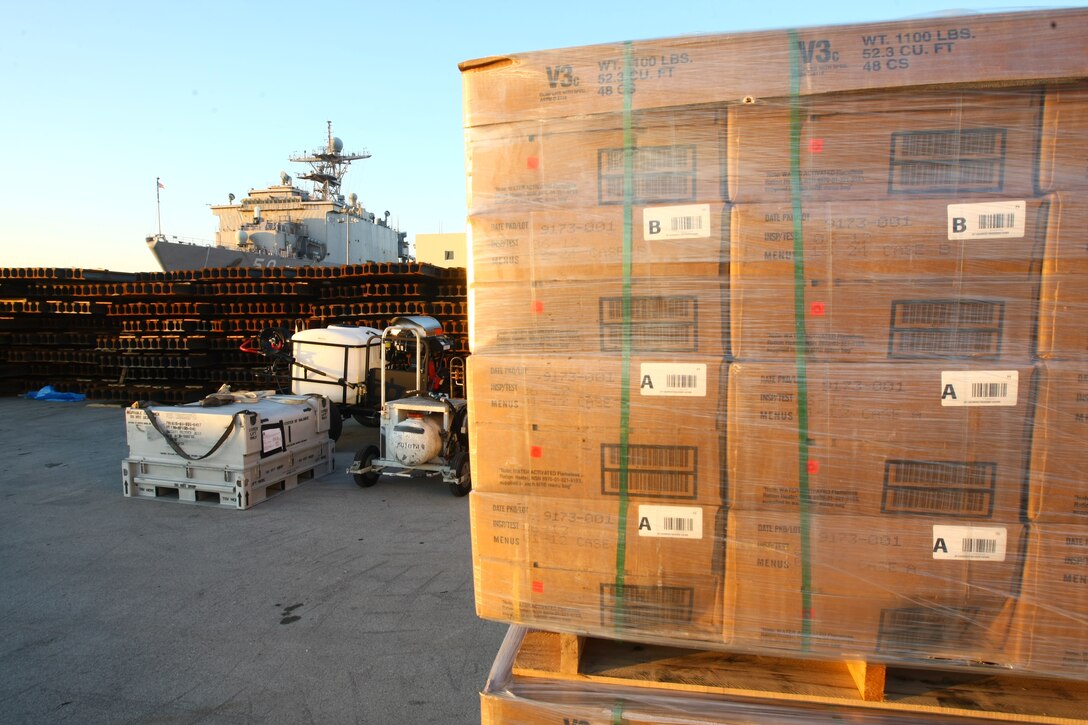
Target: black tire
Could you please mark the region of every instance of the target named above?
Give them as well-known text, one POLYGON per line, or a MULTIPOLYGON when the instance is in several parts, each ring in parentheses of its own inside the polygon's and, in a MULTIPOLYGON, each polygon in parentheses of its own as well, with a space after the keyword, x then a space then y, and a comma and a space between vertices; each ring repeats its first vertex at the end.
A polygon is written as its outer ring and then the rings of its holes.
POLYGON ((456 454, 451 462, 451 467, 456 473, 458 482, 448 484, 452 494, 457 497, 464 497, 470 493, 472 487, 471 480, 470 461, 467 451, 463 451, 456 454))
POLYGON ((356 412, 351 415, 359 424, 368 427, 378 427, 380 422, 380 416, 378 411, 372 411, 356 412))
POLYGON ((338 441, 342 433, 344 421, 340 409, 334 404, 330 403, 330 417, 328 435, 331 440, 338 441))
MULTIPOLYGON (((367 473, 353 474, 354 481, 360 488, 367 488, 371 487, 377 483, 380 477, 380 473, 371 471, 367 473)), ((369 466, 372 460, 379 457, 379 450, 372 446, 358 452, 355 457, 355 462, 361 462, 365 466, 369 466)))

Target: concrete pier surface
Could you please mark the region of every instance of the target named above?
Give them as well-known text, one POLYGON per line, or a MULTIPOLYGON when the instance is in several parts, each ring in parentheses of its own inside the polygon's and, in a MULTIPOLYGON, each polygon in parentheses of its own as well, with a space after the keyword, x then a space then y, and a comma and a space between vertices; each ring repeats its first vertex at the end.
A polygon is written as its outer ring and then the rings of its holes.
POLYGON ((0 438, 4 455, 0 476, 0 706, 4 722, 97 723, 479 723, 479 695, 507 626, 478 619, 474 611, 467 498, 454 498, 440 481, 383 479, 371 489, 360 489, 344 471, 371 431, 349 420, 337 445, 335 471, 243 511, 122 496, 121 460, 129 454, 121 405, 48 402, 0 397, 0 438))

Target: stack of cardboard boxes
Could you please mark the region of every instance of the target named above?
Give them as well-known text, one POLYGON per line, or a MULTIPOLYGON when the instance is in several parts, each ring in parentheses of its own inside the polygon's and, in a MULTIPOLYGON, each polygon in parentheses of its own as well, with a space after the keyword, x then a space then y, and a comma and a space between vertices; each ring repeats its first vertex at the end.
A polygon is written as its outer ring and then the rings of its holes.
POLYGON ((1048 88, 1044 99, 1043 125, 1052 131, 1041 140, 1039 180, 1051 205, 1050 227, 1043 259, 1037 349, 1041 379, 1035 408, 1026 515, 1030 522, 1022 585, 1012 627, 1011 645, 1017 664, 1032 670, 1066 672, 1083 678, 1088 672, 1088 642, 1083 635, 1088 618, 1088 383, 1088 83, 1048 88))
POLYGON ((1081 38, 1088 11, 1014 13, 723 36, 702 36, 539 52, 463 64, 471 243, 469 376, 473 454, 472 526, 479 615, 556 631, 745 651, 891 662, 990 663, 1069 678, 1088 674, 1088 650, 1080 633, 1088 616, 1088 446, 1088 291, 1088 54, 1081 38))
POLYGON ((476 322, 470 329, 471 438, 476 442, 472 507, 479 612, 482 616, 577 631, 607 630, 701 641, 720 637, 724 567, 725 418, 728 330, 728 214, 721 195, 724 188, 724 113, 717 109, 686 115, 652 112, 640 115, 638 131, 624 128, 624 114, 514 122, 471 130, 473 262, 469 309, 476 322), (624 206, 624 137, 631 132, 640 137, 640 193, 653 207, 624 206), (625 230, 636 224, 668 227, 679 218, 702 226, 695 232, 639 237, 628 274, 624 274, 625 230), (640 513, 652 519, 654 529, 639 528, 640 513), (682 195, 691 195, 692 204, 676 203, 682 195))
POLYGON ((1043 91, 1027 85, 1013 89, 898 89, 849 95, 835 94, 738 106, 729 119, 738 139, 730 148, 732 201, 730 289, 733 357, 728 408, 730 514, 727 586, 727 640, 742 648, 779 649, 888 660, 922 658, 972 662, 1003 662, 1004 639, 1022 565, 1021 503, 1033 406, 1033 338, 1049 204, 1032 197, 1043 91))

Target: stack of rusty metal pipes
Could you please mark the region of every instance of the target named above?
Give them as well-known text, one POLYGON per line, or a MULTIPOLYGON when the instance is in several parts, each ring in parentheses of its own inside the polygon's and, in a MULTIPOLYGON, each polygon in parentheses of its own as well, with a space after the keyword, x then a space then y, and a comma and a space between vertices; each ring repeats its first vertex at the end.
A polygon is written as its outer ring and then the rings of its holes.
POLYGON ((151 400, 176 404, 196 399, 226 383, 237 389, 287 386, 284 366, 271 371, 269 358, 241 350, 266 328, 281 328, 289 332, 337 324, 362 325, 381 329, 401 315, 431 315, 439 320, 461 354, 468 354, 465 270, 414 263, 372 263, 334 267, 262 268, 225 268, 152 273, 131 273, 65 268, 0 268, 0 394, 23 394, 50 385, 55 391, 84 393, 89 399, 116 401, 151 400))

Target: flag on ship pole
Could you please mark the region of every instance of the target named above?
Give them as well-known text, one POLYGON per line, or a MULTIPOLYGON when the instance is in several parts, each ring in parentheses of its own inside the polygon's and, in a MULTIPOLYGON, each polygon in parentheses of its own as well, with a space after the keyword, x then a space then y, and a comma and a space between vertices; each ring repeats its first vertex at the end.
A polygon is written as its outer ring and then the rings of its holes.
POLYGON ((158 224, 158 234, 161 238, 162 233, 161 228, 161 209, 160 190, 165 188, 163 183, 161 181, 160 176, 155 179, 157 184, 156 189, 156 200, 158 224))

